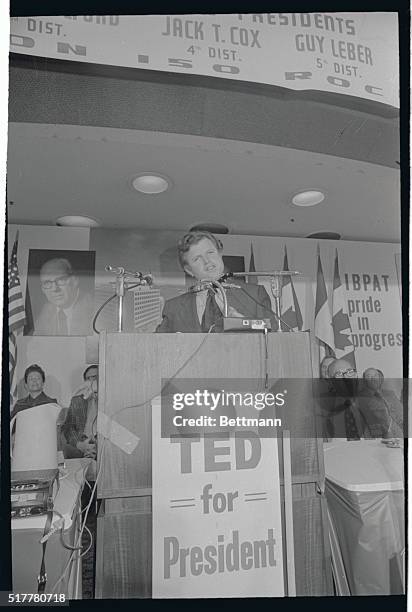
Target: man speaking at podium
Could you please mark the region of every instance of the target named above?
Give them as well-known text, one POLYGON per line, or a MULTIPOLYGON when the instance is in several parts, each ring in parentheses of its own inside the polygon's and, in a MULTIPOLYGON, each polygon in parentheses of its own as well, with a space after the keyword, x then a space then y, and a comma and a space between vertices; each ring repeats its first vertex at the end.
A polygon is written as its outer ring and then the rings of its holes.
POLYGON ((163 319, 155 331, 164 333, 183 332, 189 333, 198 332, 223 332, 223 315, 224 307, 222 298, 219 291, 214 291, 212 287, 206 287, 200 282, 215 281, 223 283, 228 303, 228 316, 251 319, 272 319, 272 325, 276 330, 275 316, 272 310, 270 298, 266 290, 263 286, 252 284, 247 284, 239 279, 229 279, 225 288, 225 282, 222 278, 226 272, 222 256, 223 245, 214 235, 206 231, 193 231, 184 235, 178 242, 178 255, 180 263, 185 272, 196 279, 197 283, 193 288, 186 293, 166 301, 163 311, 163 319))

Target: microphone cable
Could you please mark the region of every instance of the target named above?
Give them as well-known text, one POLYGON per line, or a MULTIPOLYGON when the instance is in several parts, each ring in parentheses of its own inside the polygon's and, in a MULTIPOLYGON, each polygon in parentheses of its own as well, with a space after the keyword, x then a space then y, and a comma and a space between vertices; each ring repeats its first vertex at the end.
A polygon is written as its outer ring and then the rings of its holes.
MULTIPOLYGON (((51 593, 55 593, 58 586, 65 578, 67 574, 71 571, 71 565, 77 551, 76 548, 81 549, 82 547, 81 543, 84 530, 91 531, 86 527, 86 522, 89 510, 93 502, 94 493, 95 493, 102 468, 102 462, 101 462, 92 491, 90 499, 85 509, 84 508, 85 513, 84 517, 80 520, 79 531, 75 540, 74 546, 71 550, 66 563, 61 574, 54 584, 51 590, 51 593)), ((82 466, 78 471, 82 470, 84 477, 86 471, 82 466)), ((103 439, 101 447, 103 447, 105 440, 103 439)), ((81 513, 83 515, 83 509, 81 513)), ((90 548, 92 543, 91 541, 90 548)))
MULTIPOLYGON (((93 319, 92 323, 93 331, 98 334, 100 334, 100 330, 96 329, 96 324, 98 317, 102 311, 109 302, 117 297, 117 293, 115 293, 107 299, 99 308, 96 312, 93 319)), ((126 288, 126 292, 136 287, 140 286, 140 283, 137 283, 126 288)))
POLYGON ((244 287, 240 286, 238 287, 254 302, 261 307, 268 313, 269 313, 273 316, 274 315, 277 320, 281 325, 283 324, 290 330, 288 331, 294 332, 295 330, 288 324, 276 313, 268 308, 257 300, 250 294, 248 293, 244 287))
POLYGON ((165 382, 161 388, 159 392, 152 396, 137 404, 126 406, 116 411, 111 414, 111 418, 120 413, 124 410, 128 409, 137 408, 141 408, 146 404, 152 401, 162 393, 169 383, 175 379, 178 375, 188 364, 197 354, 201 349, 207 340, 210 334, 215 326, 215 324, 212 324, 209 329, 205 336, 196 348, 183 363, 165 382))

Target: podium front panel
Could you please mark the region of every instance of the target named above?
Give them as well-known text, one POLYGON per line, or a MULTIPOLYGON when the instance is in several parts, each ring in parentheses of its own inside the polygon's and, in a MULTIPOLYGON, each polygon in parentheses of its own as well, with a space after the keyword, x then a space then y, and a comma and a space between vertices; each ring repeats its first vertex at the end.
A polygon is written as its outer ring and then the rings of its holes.
MULTIPOLYGON (((253 379, 260 382, 265 376, 265 335, 258 333, 214 334, 135 334, 103 333, 100 339, 99 352, 100 380, 99 411, 137 437, 138 441, 132 452, 126 452, 121 436, 114 442, 99 436, 99 459, 101 471, 98 487, 98 497, 106 500, 147 496, 151 496, 152 451, 151 412, 151 400, 161 394, 162 382, 178 373, 175 379, 253 379)), ((324 536, 325 507, 322 492, 324 475, 320 441, 316 436, 316 426, 311 394, 312 374, 309 333, 272 333, 268 335, 268 367, 269 379, 296 379, 302 396, 302 381, 307 380, 307 393, 294 403, 293 409, 299 413, 294 419, 300 432, 292 432, 291 446, 292 458, 292 481, 295 545, 296 589, 298 595, 321 595, 332 594, 329 568, 327 563, 328 545, 324 536)), ((109 542, 98 542, 98 570, 97 583, 101 585, 101 597, 113 566, 107 558, 109 542)), ((117 597, 130 597, 130 585, 122 596, 120 576, 115 591, 117 597)), ((147 583, 140 595, 148 597, 150 589, 147 583)), ((116 520, 112 513, 107 520, 110 525, 116 520)), ((105 528, 100 533, 110 533, 110 529, 105 528)), ((106 586, 103 595, 109 597, 106 586)), ((139 596, 133 588, 134 596, 139 596)), ((280 461, 282 448, 280 443, 280 461)))

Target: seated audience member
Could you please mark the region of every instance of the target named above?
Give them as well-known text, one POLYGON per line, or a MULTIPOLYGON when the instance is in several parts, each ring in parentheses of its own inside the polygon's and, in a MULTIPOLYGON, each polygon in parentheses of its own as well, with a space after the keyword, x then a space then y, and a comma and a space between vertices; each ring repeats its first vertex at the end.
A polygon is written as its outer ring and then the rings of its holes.
POLYGON ((24 375, 24 380, 28 393, 26 397, 17 401, 11 412, 10 418, 12 419, 19 411, 23 410, 44 404, 53 403, 57 403, 57 400, 46 395, 43 390, 45 383, 45 372, 39 365, 33 364, 26 368, 24 375))
POLYGON ((83 373, 84 384, 78 389, 72 398, 65 421, 61 427, 61 431, 64 437, 62 445, 65 458, 88 457, 96 460, 97 420, 98 373, 98 366, 92 364, 83 373))
MULTIPOLYGON (((205 289, 201 291, 191 291, 166 301, 163 311, 163 319, 155 331, 159 332, 223 332, 223 301, 218 291, 214 293, 212 289, 205 289)), ((203 231, 196 231, 185 234, 178 244, 178 255, 180 263, 185 272, 198 281, 219 281, 225 272, 222 256, 223 245, 213 234, 203 231)), ((272 327, 276 325, 269 295, 263 286, 247 283, 237 278, 228 281, 238 287, 225 288, 228 304, 228 315, 232 317, 259 318, 272 318, 272 327)))
MULTIPOLYGON (((320 378, 323 379, 330 379, 329 370, 330 365, 337 359, 333 356, 325 356, 322 360, 320 364, 320 378)), ((330 382, 331 391, 333 387, 333 386, 330 382)))
POLYGON ((319 413, 321 420, 322 433, 324 440, 327 440, 334 437, 333 419, 331 417, 331 410, 333 409, 336 395, 334 387, 329 377, 329 366, 335 361, 335 357, 331 356, 325 356, 320 364, 320 378, 315 382, 316 386, 314 391, 317 396, 315 399, 319 408, 319 413))
POLYGON ((381 437, 385 438, 398 437, 403 437, 403 406, 396 396, 393 390, 389 389, 383 387, 384 379, 384 375, 379 369, 373 368, 369 368, 364 371, 363 378, 363 386, 359 393, 359 406, 362 417, 365 423, 365 429, 368 433, 369 437, 381 437))
POLYGON ((337 359, 328 367, 328 372, 334 387, 336 396, 331 417, 333 424, 335 437, 339 437, 346 438, 350 440, 358 440, 363 434, 363 422, 359 412, 358 397, 358 380, 356 371, 347 359, 337 359))

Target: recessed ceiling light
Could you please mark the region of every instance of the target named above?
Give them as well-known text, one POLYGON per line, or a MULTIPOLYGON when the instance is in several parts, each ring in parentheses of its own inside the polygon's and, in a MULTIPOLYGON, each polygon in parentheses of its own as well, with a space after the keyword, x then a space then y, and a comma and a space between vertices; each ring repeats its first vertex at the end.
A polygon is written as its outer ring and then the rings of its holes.
POLYGON ((320 203, 325 199, 325 195, 323 192, 316 190, 309 190, 303 191, 294 195, 292 199, 292 203, 297 206, 305 207, 309 206, 313 206, 320 203))
POLYGON ((339 233, 330 231, 321 231, 313 233, 312 233, 306 236, 306 238, 322 239, 327 240, 340 240, 342 236, 339 233))
POLYGON ((60 226, 83 227, 97 227, 101 224, 95 219, 90 217, 78 215, 66 215, 68 216, 63 216, 56 219, 56 225, 60 226))
POLYGON ((171 181, 165 176, 153 173, 145 173, 139 175, 132 179, 132 185, 134 189, 142 193, 147 194, 158 194, 166 191, 171 185, 171 181))
POLYGON ((215 234, 229 234, 229 228, 225 225, 213 223, 200 223, 202 224, 197 224, 191 227, 189 231, 193 232, 196 231, 206 231, 215 234))

